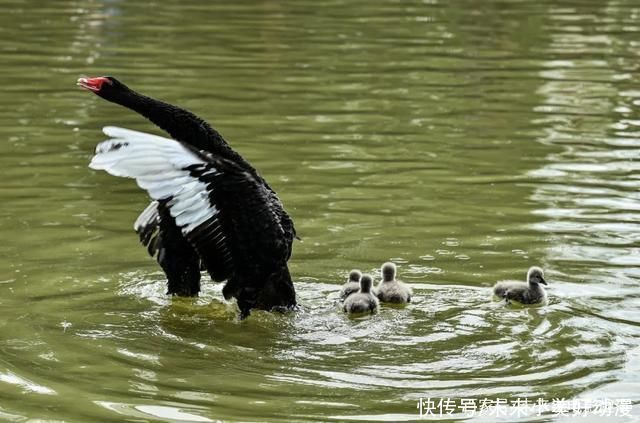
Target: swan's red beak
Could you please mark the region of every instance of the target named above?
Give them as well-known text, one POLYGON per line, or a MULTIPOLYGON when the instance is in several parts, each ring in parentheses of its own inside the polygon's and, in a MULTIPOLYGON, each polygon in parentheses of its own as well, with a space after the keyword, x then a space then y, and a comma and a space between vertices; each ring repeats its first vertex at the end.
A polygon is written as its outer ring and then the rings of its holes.
POLYGON ((76 84, 81 87, 94 92, 99 92, 101 89, 103 84, 106 83, 111 84, 108 78, 104 77, 96 77, 92 78, 79 78, 76 84))

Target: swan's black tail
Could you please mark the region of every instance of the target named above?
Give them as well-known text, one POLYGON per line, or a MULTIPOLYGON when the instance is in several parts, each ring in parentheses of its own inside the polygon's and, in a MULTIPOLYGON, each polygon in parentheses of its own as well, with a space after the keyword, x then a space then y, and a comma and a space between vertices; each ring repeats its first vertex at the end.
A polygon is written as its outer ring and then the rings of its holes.
POLYGON ((229 280, 223 289, 223 294, 227 300, 232 297, 236 297, 241 313, 241 319, 246 318, 250 313, 250 309, 255 308, 270 311, 274 310, 281 311, 287 311, 295 309, 297 304, 296 301, 295 290, 288 269, 285 264, 278 270, 270 274, 260 288, 256 289, 256 285, 233 279, 229 280))

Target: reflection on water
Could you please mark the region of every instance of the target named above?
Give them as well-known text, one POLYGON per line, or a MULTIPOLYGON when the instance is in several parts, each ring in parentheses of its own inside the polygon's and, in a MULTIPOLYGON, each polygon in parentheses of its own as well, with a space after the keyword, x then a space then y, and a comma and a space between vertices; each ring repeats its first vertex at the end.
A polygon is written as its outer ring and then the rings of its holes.
POLYGON ((0 161, 2 176, 0 305, 0 419, 191 421, 416 420, 419 398, 627 398, 638 404, 640 313, 638 154, 640 127, 637 53, 640 9, 633 1, 529 2, 415 2, 375 4, 334 1, 330 4, 265 2, 228 5, 170 1, 162 3, 65 1, 51 5, 15 0, 1 16, 0 161), (136 115, 73 88, 78 75, 114 74, 141 91, 190 108, 211 121, 278 191, 304 240, 295 245, 291 266, 303 310, 286 315, 258 312, 240 323, 234 304, 223 302, 220 284, 206 283, 198 299, 166 298, 164 277, 138 244, 130 226, 148 200, 130 181, 119 181, 85 167, 104 125, 115 124, 145 131, 156 130, 136 115), (405 307, 384 306, 378 315, 353 319, 341 313, 336 292, 351 267, 376 274, 381 262, 398 262, 400 276, 414 288, 415 300, 405 307), (547 306, 520 307, 491 301, 491 286, 497 279, 522 278, 533 263, 545 267, 550 284, 547 306))

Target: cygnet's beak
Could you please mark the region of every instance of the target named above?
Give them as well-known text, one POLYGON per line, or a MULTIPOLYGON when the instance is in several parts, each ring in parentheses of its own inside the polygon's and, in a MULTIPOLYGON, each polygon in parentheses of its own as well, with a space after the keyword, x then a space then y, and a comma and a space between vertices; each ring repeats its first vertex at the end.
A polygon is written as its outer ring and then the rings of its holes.
POLYGON ((548 286, 547 282, 546 281, 543 277, 540 277, 540 283, 544 284, 544 285, 548 286))

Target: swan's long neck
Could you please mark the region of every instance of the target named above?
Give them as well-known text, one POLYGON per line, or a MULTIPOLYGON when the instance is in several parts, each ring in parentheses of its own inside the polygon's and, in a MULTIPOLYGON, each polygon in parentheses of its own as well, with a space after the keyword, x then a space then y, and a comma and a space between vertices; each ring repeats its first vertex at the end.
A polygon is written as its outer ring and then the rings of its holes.
POLYGON ((220 133, 213 128, 204 120, 187 110, 138 93, 130 89, 113 101, 140 114, 165 131, 177 140, 201 150, 207 151, 232 161, 256 175, 255 169, 243 158, 229 146, 220 133))

